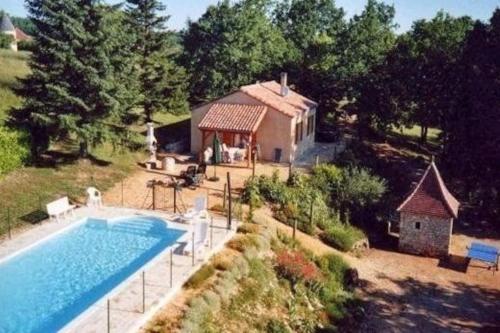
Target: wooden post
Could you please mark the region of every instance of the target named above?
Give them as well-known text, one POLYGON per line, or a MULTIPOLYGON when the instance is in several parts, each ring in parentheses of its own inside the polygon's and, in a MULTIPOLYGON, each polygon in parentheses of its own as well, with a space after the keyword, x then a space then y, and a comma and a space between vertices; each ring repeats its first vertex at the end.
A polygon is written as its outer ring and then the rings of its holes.
POLYGON ((315 161, 315 165, 318 166, 319 164, 319 155, 316 155, 315 161))
POLYGON ((228 230, 230 230, 232 225, 232 200, 231 187, 230 174, 231 173, 227 172, 227 184, 228 192, 229 198, 228 196, 229 201, 228 204, 227 223, 228 223, 227 226, 228 230))
POLYGON ((170 254, 170 282, 169 280, 170 284, 170 288, 174 287, 173 286, 173 250, 171 247, 170 254))
POLYGON ((110 333, 110 325, 111 327, 110 318, 110 301, 111 300, 107 299, 107 332, 110 333))
POLYGON ((195 239, 195 234, 196 233, 192 232, 192 266, 195 266, 195 243, 194 245, 195 239))
POLYGON ((224 185, 223 198, 223 202, 222 207, 225 211, 226 206, 226 202, 227 190, 227 183, 225 183, 224 185))
POLYGON ((296 236, 297 223, 297 219, 294 219, 293 230, 292 238, 295 240, 296 236))
POLYGON ((174 213, 177 213, 177 187, 175 184, 173 188, 174 192, 174 213))
POLYGON ((124 185, 123 180, 122 178, 121 185, 121 207, 125 206, 124 205, 124 185))
POLYGON ((142 313, 145 313, 146 305, 145 287, 145 271, 143 271, 142 274, 142 300, 143 306, 142 313))
POLYGON ((292 175, 293 170, 292 169, 292 162, 289 162, 288 175, 288 179, 290 179, 292 175))

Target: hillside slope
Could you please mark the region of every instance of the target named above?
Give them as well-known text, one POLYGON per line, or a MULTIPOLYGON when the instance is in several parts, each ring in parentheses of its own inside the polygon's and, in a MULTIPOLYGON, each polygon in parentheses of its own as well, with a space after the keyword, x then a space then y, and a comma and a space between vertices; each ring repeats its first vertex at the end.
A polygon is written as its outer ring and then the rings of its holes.
POLYGON ((10 108, 20 105, 21 99, 15 95, 12 89, 17 83, 17 78, 25 77, 29 72, 28 61, 29 53, 25 52, 13 52, 9 50, 0 50, 0 126, 4 121, 10 108))

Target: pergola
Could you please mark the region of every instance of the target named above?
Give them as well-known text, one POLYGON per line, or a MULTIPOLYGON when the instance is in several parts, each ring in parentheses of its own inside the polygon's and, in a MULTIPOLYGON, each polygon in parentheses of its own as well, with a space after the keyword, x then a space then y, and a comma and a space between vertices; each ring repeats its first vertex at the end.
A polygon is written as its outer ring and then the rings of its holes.
POLYGON ((206 140, 211 134, 220 133, 227 139, 229 137, 229 142, 233 147, 235 144, 235 138, 237 134, 248 143, 247 147, 247 166, 250 166, 250 162, 252 158, 252 148, 255 144, 257 139, 257 130, 267 111, 267 106, 259 105, 237 104, 216 103, 211 106, 198 126, 199 129, 202 133, 201 138, 202 142, 202 150, 205 149, 206 140))

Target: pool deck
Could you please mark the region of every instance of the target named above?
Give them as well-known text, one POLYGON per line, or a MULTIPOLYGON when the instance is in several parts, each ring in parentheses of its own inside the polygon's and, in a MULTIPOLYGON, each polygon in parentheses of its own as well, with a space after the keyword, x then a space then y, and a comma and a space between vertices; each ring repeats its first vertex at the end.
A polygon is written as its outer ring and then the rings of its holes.
MULTIPOLYGON (((213 242, 205 250, 203 254, 195 258, 194 267, 192 257, 181 254, 182 243, 178 243, 172 246, 173 252, 172 286, 170 286, 170 248, 166 249, 149 262, 144 268, 138 271, 89 308, 65 327, 61 332, 108 332, 108 322, 107 301, 110 300, 110 318, 109 323, 111 332, 136 332, 164 305, 177 293, 193 273, 197 270, 215 253, 221 250, 226 242, 235 234, 236 222, 231 230, 226 229, 226 219, 222 217, 214 217, 213 226, 209 235, 213 242), (145 271, 145 310, 143 313, 142 276, 145 271)), ((172 221, 174 217, 166 212, 109 207, 104 207, 99 209, 83 207, 75 210, 75 218, 65 219, 59 222, 47 221, 36 227, 16 235, 12 240, 5 241, 0 244, 0 261, 35 244, 41 240, 62 231, 76 222, 86 217, 107 218, 136 215, 156 216, 172 221)), ((180 223, 170 222, 171 227, 191 231, 190 226, 180 223)))

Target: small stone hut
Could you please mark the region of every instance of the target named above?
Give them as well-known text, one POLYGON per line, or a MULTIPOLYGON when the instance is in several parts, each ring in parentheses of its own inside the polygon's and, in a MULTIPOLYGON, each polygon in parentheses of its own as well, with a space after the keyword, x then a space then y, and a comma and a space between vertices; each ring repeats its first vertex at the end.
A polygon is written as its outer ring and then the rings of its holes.
POLYGON ((404 252, 429 256, 445 256, 449 254, 449 250, 453 226, 453 221, 458 215, 459 203, 447 189, 433 160, 414 189, 410 194, 397 209, 400 215, 399 249, 404 252))

